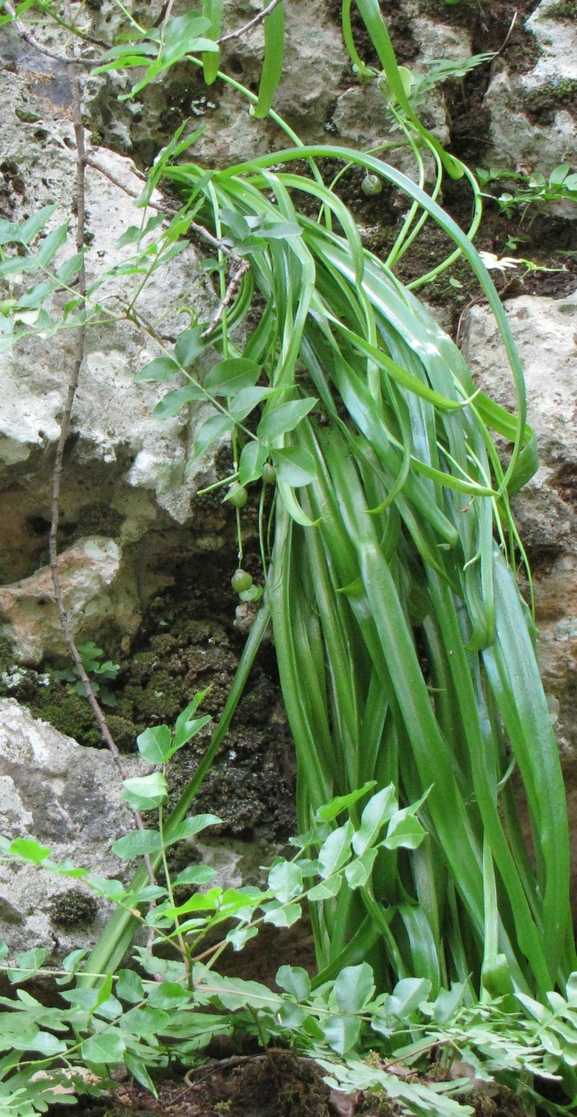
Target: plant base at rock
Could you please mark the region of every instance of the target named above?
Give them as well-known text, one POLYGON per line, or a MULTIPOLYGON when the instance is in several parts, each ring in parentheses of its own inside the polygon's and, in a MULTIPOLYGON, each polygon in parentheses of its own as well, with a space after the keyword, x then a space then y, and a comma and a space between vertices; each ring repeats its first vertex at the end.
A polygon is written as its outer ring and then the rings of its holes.
MULTIPOLYGON (((202 762, 168 817, 165 766, 208 723, 196 696, 171 727, 155 724, 138 736, 138 748, 155 770, 124 780, 124 799, 134 811, 138 829, 113 843, 117 856, 143 859, 130 887, 69 864, 51 865, 50 851, 28 836, 2 842, 3 856, 33 862, 84 883, 118 907, 90 957, 69 956, 61 993, 69 1009, 6 998, 5 1100, 22 1117, 58 1088, 100 1088, 82 1077, 84 1066, 101 1081, 122 1066, 150 1090, 170 1056, 194 1063, 208 1033, 247 1031, 272 1060, 271 1041, 287 1042, 323 1066, 334 1089, 379 1090, 410 1114, 449 1117, 468 1107, 453 1096, 471 1083, 451 1076, 455 1053, 476 1072, 523 1085, 532 1100, 532 1077, 559 1079, 569 1098, 575 1095, 575 947, 570 917, 568 825, 559 758, 535 656, 533 623, 516 585, 516 563, 523 550, 509 502, 537 469, 534 435, 527 424, 524 378, 506 312, 472 240, 481 219, 481 195, 474 176, 415 115, 377 0, 355 3, 380 70, 365 65, 353 37, 350 2, 342 5, 344 40, 358 75, 382 93, 399 146, 414 162, 415 181, 372 152, 323 143, 304 144, 272 108, 283 61, 283 3, 275 1, 230 35, 243 36, 263 20, 265 52, 257 93, 220 69, 221 3, 179 15, 169 5, 145 28, 130 14, 127 35, 97 60, 96 75, 137 68, 136 82, 119 100, 132 100, 179 64, 196 67, 210 85, 219 79, 283 129, 292 146, 217 170, 187 160, 200 132, 183 137, 185 121, 157 157, 137 202, 143 218, 120 237, 127 257, 84 285, 84 154, 78 76, 74 78, 78 177, 76 254, 67 258, 68 222, 57 224, 54 203, 19 221, 2 221, 0 277, 10 289, 2 317, 2 348, 73 329, 76 348, 54 470, 50 556, 60 619, 76 668, 113 754, 117 751, 71 632, 59 581, 56 551, 61 466, 87 337, 113 323, 136 329, 146 347, 135 383, 165 385, 152 415, 163 422, 196 407, 202 419, 183 444, 183 469, 194 472, 224 440, 231 440, 231 472, 204 487, 234 507, 237 538, 234 584, 244 605, 261 602, 225 710, 202 762), (172 880, 166 851, 220 821, 213 813, 187 815, 224 735, 271 619, 281 684, 296 748, 298 835, 293 858, 280 858, 268 870, 267 887, 222 888, 203 864, 188 866, 172 880), (514 415, 478 389, 461 354, 413 294, 458 259, 469 264, 496 320, 517 396, 514 415), (318 974, 283 964, 276 975, 280 992, 217 972, 224 948, 242 949, 264 923, 287 928, 300 918, 304 900, 311 901, 318 974), (170 327, 141 310, 140 293, 193 239, 204 246, 215 305, 183 308, 186 320, 170 327), (337 187, 348 172, 358 175, 364 197, 399 196, 407 210, 385 260, 369 251, 337 187), (404 287, 393 272, 428 222, 449 239, 449 256, 404 287), (468 235, 437 203, 446 175, 471 187, 472 211, 468 235), (250 493, 257 493, 261 571, 244 569, 244 521, 250 493), (124 962, 137 928, 146 935, 124 962), (495 434, 508 446, 502 459, 492 439, 495 434), (130 294, 113 285, 131 276, 130 294)), ((4 963, 15 985, 39 972, 46 958, 40 949, 4 963)), ((88 59, 67 55, 63 63, 77 68, 88 59)))
POLYGON ((383 1095, 402 1111, 420 1117, 470 1117, 467 1095, 476 1079, 506 1083, 522 1075, 527 1101, 534 1098, 533 1075, 562 1081, 568 1091, 573 1081, 572 1063, 559 1041, 577 1032, 577 975, 570 976, 565 997, 549 993, 547 1007, 521 994, 475 1002, 469 982, 435 990, 426 978, 403 978, 387 993, 378 992, 371 965, 353 958, 331 979, 311 978, 304 968, 282 965, 276 975, 276 991, 261 983, 220 975, 217 963, 227 946, 240 951, 265 923, 287 928, 302 916, 302 905, 351 890, 362 894, 379 851, 404 851, 414 860, 426 834, 417 817, 423 803, 400 809, 392 784, 373 795, 370 786, 321 806, 309 833, 291 841, 295 852, 290 860, 278 858, 268 872, 266 888, 222 889, 209 865, 192 864, 172 879, 166 858, 169 847, 220 823, 216 815, 193 815, 171 829, 165 827, 166 765, 206 719, 195 716, 201 695, 171 730, 163 725, 139 737, 140 753, 157 766, 151 774, 125 780, 123 796, 135 812, 157 812, 157 828, 135 830, 117 841, 113 849, 123 860, 148 853, 165 883, 129 887, 51 858, 49 849, 30 839, 1 840, 1 858, 76 879, 128 912, 148 931, 147 945, 133 948, 132 961, 113 973, 90 974, 79 949, 67 957, 61 970, 43 969, 47 950, 29 950, 10 960, 6 944, 0 944, 0 964, 12 985, 21 986, 43 974, 54 977, 64 1006, 46 1007, 23 987, 16 999, 0 997, 0 1105, 14 1117, 30 1117, 65 1098, 109 1092, 113 1073, 124 1068, 156 1097, 158 1078, 177 1061, 192 1068, 185 1078, 190 1089, 204 1074, 204 1050, 218 1040, 233 1044, 227 1065, 254 1063, 245 1080, 266 1094, 271 1070, 280 1089, 284 1080, 301 1082, 295 1102, 314 1097, 325 1107, 330 1096, 318 1077, 322 1073, 330 1089, 383 1095), (239 1057, 233 1052, 249 1039, 262 1053, 239 1057), (100 978, 87 987, 86 976, 100 978))

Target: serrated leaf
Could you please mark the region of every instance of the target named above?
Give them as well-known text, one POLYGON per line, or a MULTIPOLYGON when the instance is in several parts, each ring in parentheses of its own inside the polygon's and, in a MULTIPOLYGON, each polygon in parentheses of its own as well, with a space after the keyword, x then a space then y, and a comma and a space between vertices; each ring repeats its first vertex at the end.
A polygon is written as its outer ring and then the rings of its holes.
POLYGON ((20 227, 18 240, 25 245, 30 245, 35 238, 44 228, 57 209, 57 205, 53 204, 44 207, 25 221, 20 227))
POLYGON ((0 219, 0 245, 18 242, 20 231, 18 224, 9 221, 4 219, 0 219))
POLYGON ((188 368, 206 348, 206 344, 202 339, 202 328, 200 325, 188 329, 182 332, 177 339, 175 347, 175 354, 177 359, 184 368, 188 368))
POLYGON ((245 389, 254 387, 261 371, 260 366, 254 361, 243 358, 231 358, 222 361, 215 365, 206 376, 204 383, 206 390, 215 396, 230 397, 245 389))
POLYGON ((165 419, 173 417, 175 415, 191 402, 206 399, 206 395, 202 388, 198 385, 192 384, 188 384, 180 388, 170 391, 156 405, 153 411, 153 417, 157 419, 165 419))
POLYGON ((238 951, 244 948, 246 942, 255 937, 258 933, 258 927, 239 927, 229 931, 226 936, 226 940, 232 944, 234 950, 238 951))
POLYGON ((159 357, 148 363, 134 375, 134 383, 153 381, 151 382, 169 382, 180 370, 178 365, 172 358, 164 357, 159 357))
POLYGON ((344 967, 340 972, 334 983, 333 991, 339 1008, 341 1012, 355 1013, 361 1011, 372 998, 375 991, 374 977, 372 968, 368 963, 364 962, 359 965, 344 967))
POLYGON ((183 840, 191 837, 201 832, 208 827, 222 824, 223 820, 214 814, 207 813, 205 814, 199 814, 185 819, 176 827, 174 831, 171 828, 167 843, 169 845, 177 841, 183 840))
POLYGON ((67 260, 57 269, 56 274, 59 281, 63 284, 68 284, 73 277, 80 271, 84 258, 84 251, 74 255, 67 260))
POLYGON ((207 865, 191 865, 184 869, 174 880, 174 885, 189 884, 201 885, 209 883, 218 875, 216 870, 207 865))
POLYGON ((17 954, 16 961, 17 965, 7 971, 7 975, 11 983, 16 983, 27 979, 37 973, 42 966, 48 953, 47 948, 37 948, 17 954))
POLYGON ((39 864, 49 856, 51 852, 49 848, 43 846, 33 839, 18 838, 11 841, 8 848, 8 853, 16 855, 28 861, 39 864))
POLYGON ((322 1024, 323 1035, 330 1047, 340 1055, 344 1055, 354 1047, 358 1040, 360 1032, 360 1020, 346 1016, 340 1016, 335 1014, 322 1024))
POLYGON ((374 847, 366 850, 364 854, 345 867, 345 877, 350 888, 355 889, 364 886, 370 878, 378 851, 374 847))
POLYGON ((145 999, 144 988, 142 978, 135 971, 127 969, 121 969, 116 984, 115 991, 117 996, 128 1003, 137 1004, 145 999))
POLYGON ((318 855, 320 877, 326 878, 343 866, 350 857, 350 848, 354 830, 352 823, 349 819, 345 824, 332 832, 322 845, 318 855))
POLYGON ((66 1051, 68 1046, 66 1042, 60 1039, 48 1032, 39 1031, 29 1043, 30 1048, 36 1052, 40 1052, 44 1057, 54 1057, 66 1051))
POLYGON ((363 810, 360 827, 355 834, 352 842, 355 853, 361 855, 376 842, 385 823, 389 821, 397 810, 398 806, 394 785, 391 783, 371 798, 363 810))
POLYGON ((66 243, 68 234, 68 222, 54 230, 47 236, 39 247, 35 254, 36 263, 40 267, 45 268, 50 265, 60 248, 66 243))
POLYGON ((549 183, 552 185, 560 185, 564 183, 568 173, 571 169, 570 164, 564 164, 556 167, 552 170, 549 176, 549 183))
POLYGON ((412 808, 406 808, 397 812, 390 821, 386 837, 382 844, 386 849, 395 849, 400 847, 412 849, 418 848, 425 836, 425 831, 418 819, 411 813, 412 808))
POLYGON ((277 927, 290 927, 302 917, 302 909, 301 904, 293 903, 285 907, 281 907, 277 909, 267 911, 263 917, 263 921, 277 927))
POLYGON ((81 1058, 87 1062, 98 1065, 119 1064, 123 1062, 126 1045, 122 1033, 117 1029, 108 1028, 108 1029, 83 1041, 80 1048, 81 1058))
MULTIPOLYGON (((124 1057, 124 1063, 127 1069, 136 1081, 146 1089, 156 1098, 158 1097, 156 1086, 151 1078, 144 1061, 127 1052, 124 1057)), ((146 1034, 155 1034, 153 1033, 143 1033, 146 1034)))
POLYGON ((126 895, 124 887, 118 879, 102 877, 96 874, 88 874, 86 879, 93 890, 116 902, 121 900, 126 895))
POLYGON ((122 837, 113 843, 112 848, 112 852, 117 856, 124 859, 131 859, 131 858, 160 851, 162 843, 160 833, 153 830, 138 830, 122 837))
POLYGON ((437 996, 434 1002, 434 1018, 435 1022, 442 1025, 448 1022, 460 1006, 463 1000, 467 988, 465 983, 458 983, 454 982, 449 991, 442 989, 437 996))
POLYGON ((307 397, 303 399, 294 400, 287 403, 277 404, 266 412, 259 424, 257 431, 258 438, 265 443, 270 444, 279 437, 293 430, 312 409, 318 401, 313 397, 307 397))
POLYGON ((386 998, 386 1008, 389 1013, 403 1019, 417 1008, 421 1002, 427 999, 431 990, 431 981, 424 978, 404 978, 399 981, 395 987, 392 994, 386 998))
POLYGON ((200 428, 196 436, 194 446, 194 454, 193 461, 201 455, 209 446, 214 441, 218 438, 231 431, 234 426, 234 421, 231 417, 221 414, 217 414, 206 420, 200 428))
POLYGON ((309 975, 306 970, 301 967, 293 967, 289 965, 283 965, 278 970, 276 974, 275 980, 278 985, 288 993, 293 995, 299 1001, 306 1001, 310 995, 311 989, 311 981, 309 975))
POLYGON ((286 903, 302 893, 303 887, 302 874, 299 866, 293 862, 284 861, 272 867, 268 876, 268 887, 281 903, 286 903))
POLYGON ((372 780, 367 782, 360 788, 345 795, 337 796, 332 799, 327 803, 318 808, 315 814, 315 820, 331 821, 339 815, 343 810, 347 809, 361 798, 376 785, 376 781, 372 780))
POLYGON ((137 737, 137 745, 139 753, 152 764, 161 764, 167 762, 170 757, 172 745, 172 737, 169 727, 165 725, 161 725, 148 728, 137 737))
POLYGON ((293 1030, 301 1027, 307 1016, 307 1010, 289 1001, 285 1001, 276 1015, 276 1019, 288 1030, 293 1030))
MULTIPOLYGON (((36 284, 19 299, 17 303, 17 308, 22 309, 37 309, 41 307, 49 295, 55 290, 58 285, 57 281, 46 281, 36 284)), ((23 320, 23 316, 19 316, 19 320, 23 320)))
POLYGON ((336 896, 339 892, 343 883, 343 879, 339 874, 330 879, 322 882, 311 888, 308 892, 308 899, 311 901, 318 901, 328 899, 336 896))
POLYGON ((307 449, 299 447, 288 447, 272 451, 272 458, 280 480, 293 487, 301 487, 313 482, 317 474, 317 469, 314 457, 307 449))
POLYGON ((251 441, 244 446, 239 461, 239 483, 244 486, 260 477, 262 473, 262 469, 268 457, 268 448, 262 443, 258 441, 251 441))
POLYGON ((274 392, 274 389, 267 387, 247 387, 238 392, 231 400, 229 406, 229 410, 236 420, 240 422, 264 399, 274 392))
POLYGON ((128 228, 116 242, 115 247, 118 249, 137 243, 143 234, 143 232, 140 226, 133 225, 128 228))
POLYGON ((133 810, 147 810, 156 807, 167 800, 168 794, 165 776, 160 772, 154 772, 147 776, 141 777, 134 777, 123 781, 122 799, 126 801, 133 810))
POLYGON ((15 256, 4 260, 0 265, 0 275, 16 275, 21 272, 27 272, 34 271, 36 267, 34 260, 31 258, 26 258, 15 256))

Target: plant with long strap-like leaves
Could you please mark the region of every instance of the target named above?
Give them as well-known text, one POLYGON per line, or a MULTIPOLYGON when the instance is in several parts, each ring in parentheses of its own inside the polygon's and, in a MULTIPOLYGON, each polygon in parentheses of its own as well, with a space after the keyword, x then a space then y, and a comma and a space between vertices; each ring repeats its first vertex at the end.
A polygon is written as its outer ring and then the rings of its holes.
MULTIPOLYGON (((183 373, 188 383, 167 396, 159 413, 169 414, 194 398, 212 402, 215 411, 198 433, 195 456, 230 431, 236 459, 231 481, 246 487, 272 463, 277 479, 271 550, 261 536, 266 588, 243 673, 271 614, 283 693, 297 752, 299 825, 306 832, 319 804, 373 781, 382 788, 393 782, 407 802, 419 801, 428 839, 415 851, 368 848, 355 881, 335 897, 327 893, 313 915, 320 981, 367 957, 384 989, 406 975, 427 977, 435 988, 471 978, 475 994, 488 997, 516 990, 540 995, 563 981, 576 963, 569 908, 569 864, 566 807, 557 749, 535 658, 532 621, 519 595, 512 565, 517 539, 507 500, 536 469, 535 443, 527 422, 523 375, 506 317, 488 273, 470 240, 423 189, 423 142, 437 165, 456 177, 465 170, 426 133, 409 104, 376 0, 356 0, 396 101, 397 120, 420 169, 420 186, 377 157, 337 147, 301 145, 218 172, 170 161, 175 145, 157 163, 150 186, 166 175, 187 197, 181 220, 202 222, 220 245, 218 262, 224 307, 226 256, 248 262, 236 296, 211 339, 223 358, 201 383, 194 371, 201 329, 183 339, 157 379, 183 373), (477 390, 459 350, 384 262, 364 250, 355 222, 335 192, 323 184, 315 160, 343 160, 337 178, 353 166, 402 190, 411 202, 407 223, 388 260, 393 265, 427 219, 436 221, 471 265, 498 323, 511 367, 517 402, 516 418, 477 390), (240 329, 257 290, 266 306, 248 339, 240 329), (503 467, 491 439, 491 429, 513 444, 507 468, 503 467), (319 220, 302 214, 301 195, 319 203, 319 220), (291 162, 308 159, 313 177, 294 174, 291 162), (529 826, 522 828, 517 814, 521 790, 529 826), (259 424, 245 422, 258 408, 259 424)), ((262 116, 272 104, 282 45, 281 4, 266 35, 267 55, 259 96, 248 94, 262 116)), ((91 972, 116 963, 132 934, 129 914, 120 913, 87 963, 91 972)), ((350 3, 343 4, 344 39, 358 64, 349 19, 350 3)), ((351 843, 347 828, 334 826, 335 848, 351 843)), ((216 63, 209 52, 197 60, 214 80, 216 63)), ((220 4, 204 5, 218 34, 220 4)), ((155 379, 152 366, 141 377, 155 379)))

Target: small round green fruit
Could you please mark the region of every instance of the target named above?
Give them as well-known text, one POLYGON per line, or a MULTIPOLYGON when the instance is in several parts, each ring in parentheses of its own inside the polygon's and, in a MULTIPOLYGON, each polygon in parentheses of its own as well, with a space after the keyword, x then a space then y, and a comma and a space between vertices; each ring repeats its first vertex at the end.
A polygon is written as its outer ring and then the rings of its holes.
POLYGON ((17 304, 17 300, 13 298, 8 298, 0 301, 0 313, 3 315, 7 315, 15 308, 17 304))
POLYGON ((276 471, 275 467, 268 462, 264 464, 262 471, 262 480, 264 484, 274 484, 276 481, 276 471))
POLYGON ((362 179, 361 187, 364 193, 368 196, 377 196, 382 190, 382 181, 377 175, 368 174, 362 179))
POLYGON ((248 493, 244 486, 243 486, 238 483, 234 483, 230 488, 225 499, 232 503, 235 507, 240 508, 244 507, 246 505, 248 498, 248 493))
POLYGON ((253 584, 253 578, 248 572, 242 569, 237 569, 232 577, 231 582, 232 587, 236 592, 240 594, 245 592, 251 588, 253 584))

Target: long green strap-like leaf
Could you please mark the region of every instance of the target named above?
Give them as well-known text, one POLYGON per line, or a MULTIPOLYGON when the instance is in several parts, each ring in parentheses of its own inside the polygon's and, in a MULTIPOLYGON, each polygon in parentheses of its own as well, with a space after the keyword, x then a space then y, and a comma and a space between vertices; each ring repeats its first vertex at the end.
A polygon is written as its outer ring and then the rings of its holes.
POLYGON ((277 87, 282 77, 284 52, 284 4, 282 0, 264 20, 265 53, 258 95, 258 101, 253 113, 256 119, 265 118, 271 109, 277 87))
MULTIPOLYGON (((211 25, 207 32, 207 37, 217 41, 221 35, 222 13, 222 0, 203 0, 202 9, 202 15, 210 20, 211 25)), ((216 52, 206 52, 202 54, 203 73, 204 79, 207 86, 212 85, 218 76, 220 57, 220 51, 216 52)))

